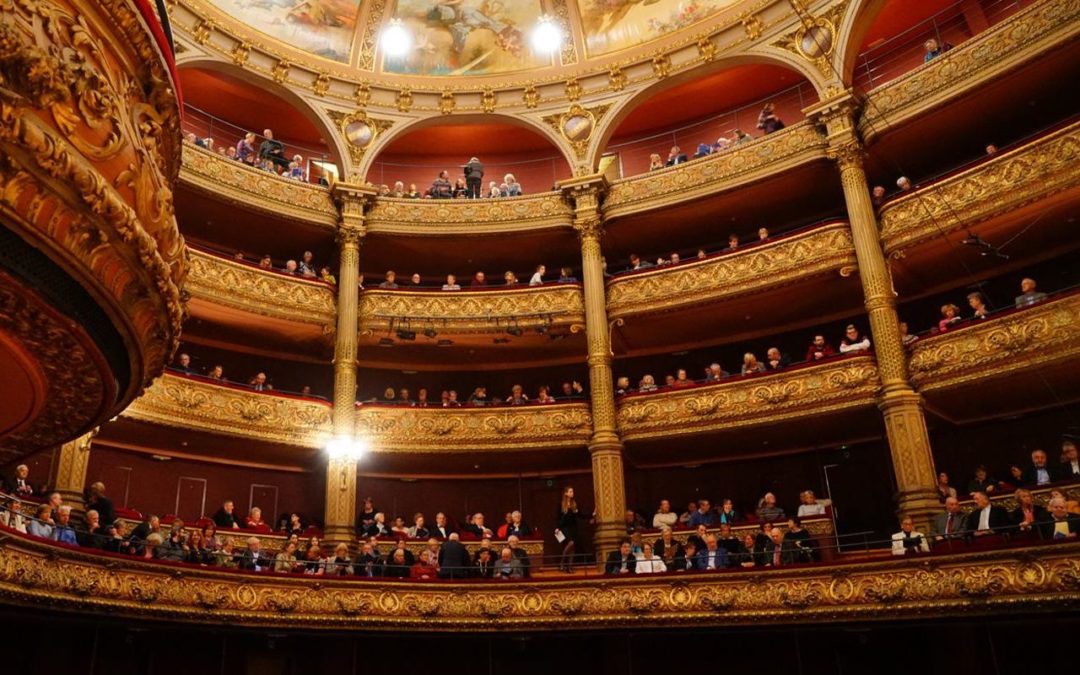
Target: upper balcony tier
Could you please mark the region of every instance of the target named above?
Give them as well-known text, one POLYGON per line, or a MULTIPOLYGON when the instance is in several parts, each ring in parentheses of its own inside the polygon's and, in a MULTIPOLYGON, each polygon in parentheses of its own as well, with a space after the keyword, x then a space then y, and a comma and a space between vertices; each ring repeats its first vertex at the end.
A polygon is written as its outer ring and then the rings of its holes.
POLYGON ((549 192, 532 195, 496 199, 454 200, 378 198, 368 213, 366 223, 371 234, 424 235, 473 235, 536 230, 545 228, 570 227, 573 213, 559 192, 549 192))
POLYGON ((954 421, 974 421, 1005 412, 1016 413, 1073 401, 1080 393, 1077 375, 1080 369, 1080 293, 1076 291, 1020 309, 1015 309, 979 322, 972 322, 939 334, 924 338, 915 343, 910 358, 911 381, 923 395, 930 411, 954 421))

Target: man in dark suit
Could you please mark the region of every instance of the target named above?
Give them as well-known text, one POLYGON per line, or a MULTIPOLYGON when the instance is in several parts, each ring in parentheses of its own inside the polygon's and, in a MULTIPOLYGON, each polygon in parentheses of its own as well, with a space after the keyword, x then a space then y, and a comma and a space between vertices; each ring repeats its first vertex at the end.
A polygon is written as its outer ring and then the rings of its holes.
POLYGON ((945 501, 945 512, 938 514, 931 523, 930 536, 936 541, 960 537, 965 528, 965 518, 960 509, 958 498, 950 496, 945 501))
POLYGON ((256 537, 252 536, 247 539, 247 547, 240 556, 238 567, 245 570, 258 571, 269 568, 272 563, 261 550, 261 541, 256 537))
POLYGON ((676 145, 671 148, 666 162, 666 166, 674 166, 688 161, 687 155, 681 152, 680 148, 676 145))
POLYGON ((1 486, 5 492, 21 498, 29 497, 35 494, 35 491, 29 480, 29 467, 25 464, 20 464, 16 468, 14 473, 10 479, 3 481, 1 486))
POLYGON ((968 514, 965 523, 965 529, 971 536, 979 537, 997 534, 1008 528, 1010 523, 1008 514, 1006 510, 991 503, 985 492, 975 492, 972 496, 975 503, 975 509, 968 514))
POLYGON ((467 193, 468 198, 479 198, 481 195, 481 185, 484 174, 483 164, 476 157, 472 157, 467 164, 463 166, 466 183, 467 193))
POLYGON ((99 481, 90 485, 86 508, 96 510, 99 515, 101 523, 113 523, 116 519, 115 509, 112 500, 105 496, 105 487, 103 483, 99 481))
POLYGON ((605 574, 611 575, 632 574, 636 573, 636 559, 631 550, 631 543, 629 539, 622 539, 619 550, 609 553, 605 565, 605 574))
POLYGON ((430 536, 440 539, 448 539, 451 534, 455 531, 449 523, 444 512, 438 512, 435 517, 435 524, 432 529, 431 527, 430 536))
POLYGON ((1053 469, 1048 465, 1046 453, 1041 449, 1036 449, 1031 454, 1031 463, 1024 468, 1021 479, 1022 486, 1032 488, 1048 484, 1056 480, 1053 469))
POLYGON ((456 533, 451 533, 447 540, 440 548, 438 558, 439 569, 438 578, 455 579, 466 578, 470 573, 472 562, 468 551, 464 545, 460 542, 459 537, 456 533))
POLYGON ((485 516, 481 513, 477 513, 472 517, 472 522, 463 527, 464 531, 471 533, 480 539, 493 537, 493 532, 485 526, 485 516))
POLYGON ((218 510, 214 514, 212 518, 216 526, 221 529, 239 529, 240 526, 235 517, 234 510, 235 508, 232 500, 226 500, 218 510))
POLYGON ((1062 443, 1062 462, 1058 472, 1058 480, 1080 480, 1080 455, 1075 441, 1071 439, 1065 439, 1062 443))
POLYGON ((523 577, 528 578, 531 574, 531 560, 525 548, 521 547, 519 537, 515 535, 509 535, 507 542, 507 546, 511 549, 512 555, 520 561, 522 570, 523 577))
POLYGON ((1040 532, 1043 538, 1052 540, 1069 539, 1076 539, 1080 534, 1080 516, 1068 513, 1066 501, 1062 496, 1054 496, 1049 503, 1049 516, 1040 525, 1040 532))
POLYGON ((766 565, 775 566, 790 565, 797 561, 798 550, 791 542, 784 539, 783 532, 778 528, 773 528, 770 534, 770 541, 764 546, 764 558, 766 565))
POLYGON ((524 522, 521 512, 516 510, 511 513, 511 520, 506 525, 505 533, 507 537, 514 536, 521 538, 526 538, 531 536, 533 530, 528 524, 524 522))

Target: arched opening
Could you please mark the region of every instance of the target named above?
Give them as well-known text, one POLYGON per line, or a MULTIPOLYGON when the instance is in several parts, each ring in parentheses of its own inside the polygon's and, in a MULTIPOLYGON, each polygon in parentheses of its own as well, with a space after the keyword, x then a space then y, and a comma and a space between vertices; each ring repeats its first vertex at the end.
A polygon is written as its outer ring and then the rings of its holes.
POLYGON ((757 128, 759 112, 766 103, 773 103, 777 116, 788 125, 803 119, 802 109, 818 101, 818 95, 812 84, 801 74, 787 67, 772 63, 750 63, 724 67, 690 79, 668 83, 663 89, 653 87, 640 93, 622 109, 622 119, 613 124, 603 151, 605 155, 616 155, 622 175, 635 175, 649 171, 651 154, 656 153, 665 161, 671 148, 676 145, 691 160, 703 144, 711 151, 720 148, 719 139, 734 140, 736 129, 755 137, 764 133, 757 128))
POLYGON ((506 174, 513 174, 526 194, 550 191, 556 182, 571 176, 571 167, 563 153, 553 140, 526 124, 512 118, 486 115, 428 119, 403 130, 386 144, 373 160, 365 176, 372 184, 392 186, 400 180, 407 190, 413 183, 421 193, 425 192, 441 170, 448 170, 452 182, 463 176, 462 167, 472 157, 477 157, 484 165, 483 187, 486 191, 490 180, 501 184, 506 174))
MULTIPOLYGON (((339 166, 337 154, 328 131, 300 99, 284 89, 274 90, 224 71, 216 64, 207 63, 183 67, 179 72, 185 95, 184 134, 192 134, 204 144, 207 138, 213 139, 212 150, 221 153, 235 147, 248 131, 256 134, 256 148, 264 140, 263 131, 271 128, 274 138, 284 143, 287 159, 299 154, 303 159, 301 169, 309 181, 316 182, 325 174, 327 164, 339 166)), ((286 171, 287 167, 281 166, 278 171, 286 171)))

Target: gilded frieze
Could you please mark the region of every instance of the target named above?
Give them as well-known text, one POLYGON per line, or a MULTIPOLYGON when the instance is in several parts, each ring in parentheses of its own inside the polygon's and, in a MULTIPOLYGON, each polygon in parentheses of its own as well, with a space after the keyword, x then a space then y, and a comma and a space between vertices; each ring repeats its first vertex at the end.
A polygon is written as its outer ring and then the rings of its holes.
POLYGON ((672 310, 772 289, 820 274, 847 272, 856 264, 850 229, 846 223, 831 223, 812 230, 718 257, 671 267, 660 267, 645 273, 618 277, 607 286, 608 317, 613 318, 672 310))
POLYGON ((572 216, 570 208, 563 200, 560 193, 553 192, 512 198, 469 200, 429 200, 399 199, 382 197, 375 200, 367 216, 367 228, 373 233, 428 234, 461 234, 465 235, 530 230, 554 227, 570 227, 572 216))
POLYGON ((947 102, 983 86, 1022 65, 1057 48, 1080 33, 1080 3, 1076 0, 1047 0, 1033 3, 1023 11, 979 34, 916 69, 869 92, 859 125, 859 133, 866 142, 885 132, 891 127, 921 115, 947 102))
POLYGON ((590 438, 592 421, 588 406, 583 403, 564 403, 560 404, 504 407, 456 408, 412 408, 371 405, 360 406, 357 412, 357 434, 368 440, 374 452, 406 452, 429 453, 520 451, 567 447, 584 447, 590 438))
POLYGON ((163 425, 311 448, 322 448, 330 435, 330 404, 322 402, 247 390, 242 388, 219 385, 197 379, 166 373, 123 412, 123 416, 142 421, 163 425))
POLYGON ((182 183, 203 192, 262 213, 332 228, 336 227, 338 216, 328 190, 324 187, 274 175, 185 142, 183 148, 183 162, 180 177, 182 183))
POLYGON ((823 135, 808 121, 803 121, 780 131, 725 151, 679 165, 616 181, 610 187, 604 206, 605 217, 610 218, 636 212, 656 209, 725 191, 815 160, 825 160, 827 143, 823 135))
POLYGON ((766 376, 733 377, 719 384, 626 397, 619 401, 617 412, 620 432, 625 441, 771 424, 779 421, 821 416, 836 411, 873 406, 880 383, 876 364, 871 356, 855 356, 792 369, 766 376))
POLYGON ((404 318, 408 318, 413 327, 429 325, 440 333, 503 333, 512 323, 523 328, 543 327, 548 328, 567 327, 584 322, 584 304, 581 288, 576 285, 568 285, 486 291, 464 291, 449 293, 395 291, 373 288, 363 291, 360 302, 360 330, 377 332, 389 330, 404 318))
POLYGON ((964 171, 912 192, 885 205, 880 214, 881 235, 886 252, 891 254, 950 232, 955 232, 1066 190, 1080 186, 1080 123, 1075 123, 964 171))
POLYGON ((190 268, 186 288, 192 297, 260 315, 292 321, 317 324, 332 329, 336 318, 336 297, 333 287, 321 282, 306 280, 260 269, 203 252, 197 249, 190 249, 190 268))
POLYGON ((588 627, 772 624, 839 622, 971 615, 999 611, 1050 611, 1074 606, 1080 599, 1080 546, 1074 542, 1013 550, 977 552, 930 558, 901 557, 846 564, 675 576, 634 575, 627 578, 583 578, 549 582, 469 584, 352 580, 324 577, 318 579, 281 575, 249 575, 192 566, 181 569, 132 559, 109 558, 18 537, 7 537, 0 544, 0 590, 8 602, 37 606, 46 604, 55 611, 107 613, 113 616, 202 623, 320 629, 422 628, 427 631, 497 630, 508 631, 567 626, 588 627))
POLYGON ((948 389, 975 381, 986 380, 1036 368, 1042 368, 1080 355, 1080 294, 1069 295, 973 325, 921 340, 915 344, 908 363, 912 381, 918 390, 925 392, 948 389))

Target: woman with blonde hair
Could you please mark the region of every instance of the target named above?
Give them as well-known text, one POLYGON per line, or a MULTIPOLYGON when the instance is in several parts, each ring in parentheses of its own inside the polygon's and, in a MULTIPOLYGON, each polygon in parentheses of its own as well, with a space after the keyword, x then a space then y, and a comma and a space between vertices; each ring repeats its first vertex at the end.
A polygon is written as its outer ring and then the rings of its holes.
POLYGON ((765 366, 757 360, 754 354, 749 352, 744 354, 744 361, 742 367, 742 374, 745 375, 755 373, 765 372, 765 366))
POLYGON ((556 519, 555 537, 561 548, 559 567, 560 571, 570 572, 577 548, 578 532, 578 521, 580 517, 573 487, 568 486, 563 489, 561 500, 556 519))
POLYGON ((650 157, 649 171, 665 168, 665 165, 661 157, 658 153, 652 153, 650 157))
POLYGON ((505 189, 502 196, 514 197, 523 195, 523 190, 521 184, 517 182, 515 176, 511 173, 507 173, 504 178, 505 189))

